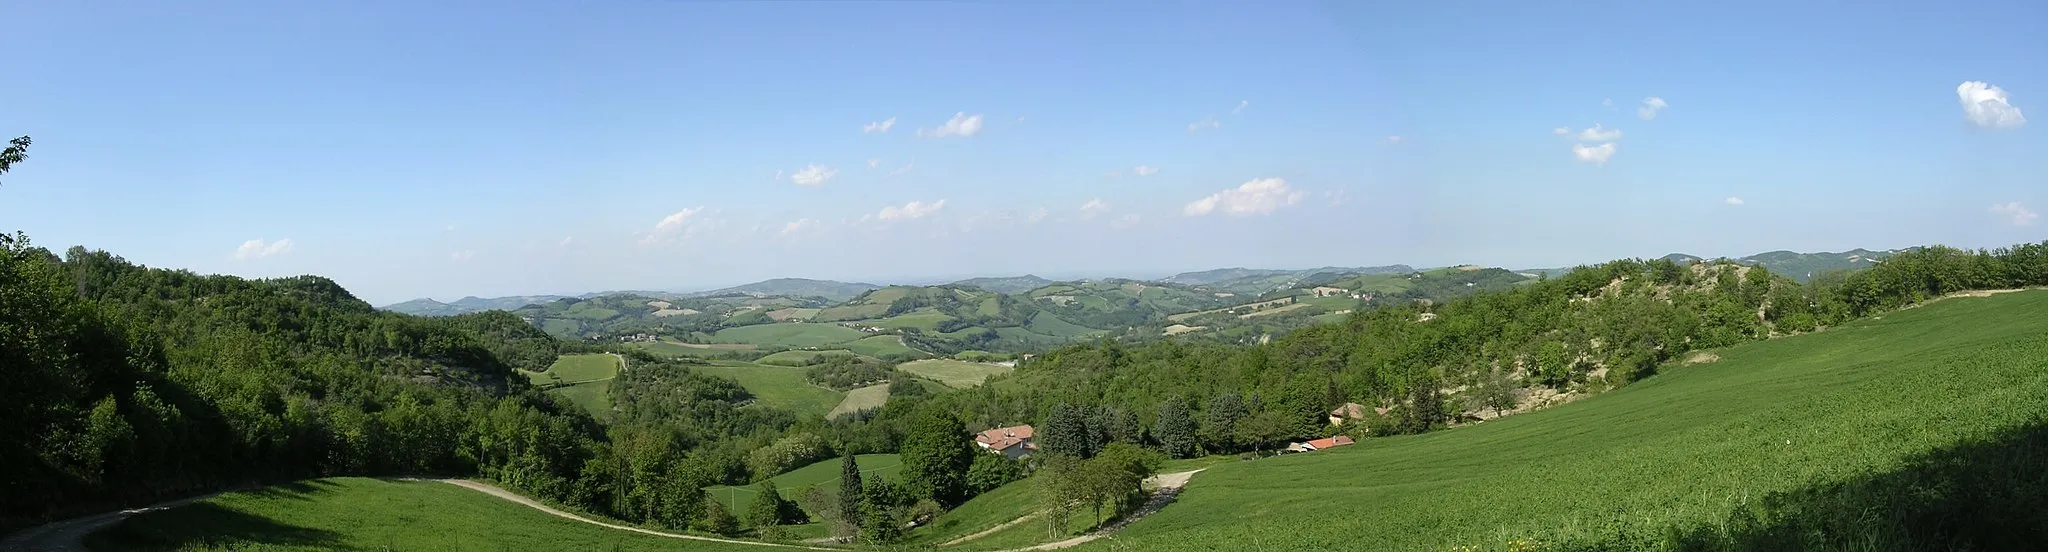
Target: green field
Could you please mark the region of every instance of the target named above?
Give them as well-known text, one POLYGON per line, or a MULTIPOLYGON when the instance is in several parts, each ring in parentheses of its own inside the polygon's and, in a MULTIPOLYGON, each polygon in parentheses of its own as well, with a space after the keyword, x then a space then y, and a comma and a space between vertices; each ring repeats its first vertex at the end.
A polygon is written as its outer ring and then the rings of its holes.
POLYGON ((90 549, 163 551, 228 550, 304 551, 323 550, 528 550, 579 551, 589 550, 702 551, 762 550, 756 546, 680 540, 611 529, 562 518, 475 491, 432 481, 396 481, 360 478, 331 478, 305 481, 228 494, 183 507, 142 514, 88 537, 86 544, 90 549))
POLYGON ((892 317, 857 322, 862 325, 868 325, 888 329, 915 328, 928 332, 936 332, 938 324, 954 318, 942 312, 926 311, 908 313, 892 317))
POLYGON ((619 366, 619 358, 609 354, 577 354, 560 356, 546 372, 533 372, 521 371, 532 383, 547 389, 558 381, 565 386, 550 390, 562 395, 596 415, 602 416, 610 412, 612 408, 609 391, 611 380, 616 377, 619 366))
POLYGON ((889 335, 878 335, 861 339, 848 344, 848 348, 853 352, 862 355, 877 357, 896 355, 929 356, 922 352, 907 346, 903 342, 901 336, 889 335))
POLYGON ((1026 326, 1031 332, 1058 337, 1075 337, 1098 333, 1101 331, 1095 329, 1077 325, 1050 313, 1041 311, 1032 317, 1026 326))
POLYGON ((990 364, 941 359, 906 362, 898 365, 896 369, 934 380, 953 388, 965 388, 977 386, 993 375, 1011 372, 1012 368, 990 364))
MULTIPOLYGON (((1291 549, 1350 549, 1362 542, 1383 550, 1506 549, 1508 540, 1528 539, 1560 549, 2019 549, 2038 545, 2048 496, 2048 291, 2034 291, 1981 298, 1951 299, 1851 323, 1820 333, 1717 349, 1718 362, 1666 366, 1663 373, 1620 390, 1554 408, 1466 427, 1412 436, 1373 439, 1330 451, 1216 465, 1196 477, 1177 503, 1115 535, 1114 550, 1251 550, 1283 543, 1291 549)), ((1082 549, 1107 550, 1110 543, 1099 541, 1082 549)))
POLYGON ((805 366, 818 361, 823 357, 834 356, 855 356, 854 352, 844 349, 834 349, 830 350, 795 350, 783 351, 767 355, 755 361, 760 363, 787 366, 805 366))
POLYGON ((888 384, 881 384, 856 389, 846 392, 843 399, 824 416, 828 419, 844 414, 879 407, 885 404, 888 398, 888 384))
MULTIPOLYGON (((843 459, 836 457, 808 465, 771 478, 784 498, 793 501, 797 501, 809 486, 818 485, 836 493, 840 476, 843 459)), ((758 493, 758 485, 740 486, 718 486, 705 488, 708 496, 725 503, 731 512, 745 512, 758 493)), ((902 466, 900 456, 895 454, 867 454, 856 456, 856 463, 865 477, 878 476, 893 479, 897 478, 902 466)), ((818 517, 814 511, 813 517, 816 522, 818 517)))
POLYGON ((709 365, 691 367, 699 372, 735 379, 762 403, 788 409, 804 415, 823 415, 842 401, 843 393, 810 383, 800 368, 731 361, 714 361, 709 365))
POLYGON ((852 341, 867 336, 864 332, 835 324, 817 323, 774 323, 723 329, 715 334, 717 340, 729 343, 741 343, 761 345, 777 345, 791 347, 819 347, 852 341))

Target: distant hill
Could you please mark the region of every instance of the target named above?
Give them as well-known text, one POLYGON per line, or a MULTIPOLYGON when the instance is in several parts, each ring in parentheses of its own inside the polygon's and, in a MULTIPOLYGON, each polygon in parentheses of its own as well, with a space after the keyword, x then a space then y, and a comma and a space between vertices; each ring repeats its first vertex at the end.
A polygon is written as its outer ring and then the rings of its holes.
POLYGON ((1364 275, 1414 272, 1413 268, 1406 265, 1391 265, 1374 267, 1328 267, 1294 270, 1227 268, 1177 274, 1159 281, 1166 283, 1204 286, 1219 291, 1243 294, 1256 294, 1308 285, 1313 286, 1354 276, 1364 275))
POLYGON ((992 277, 974 278, 953 282, 954 285, 974 286, 985 290, 1008 294, 1022 293, 1054 283, 1054 281, 1028 274, 1023 276, 1009 277, 992 277))
POLYGON ((515 296, 492 298, 466 297, 446 304, 429 298, 423 298, 380 307, 380 310, 422 316, 448 316, 493 310, 513 310, 530 305, 545 303, 563 298, 563 296, 545 295, 536 296, 515 296))
POLYGON ((818 297, 833 301, 846 301, 867 292, 881 288, 882 286, 866 283, 856 283, 798 278, 778 278, 737 286, 702 292, 682 294, 681 297, 703 297, 738 294, 757 296, 779 296, 818 297))
POLYGON ((1871 267, 1896 254, 1910 249, 1875 251, 1859 249, 1842 252, 1798 253, 1790 251, 1773 251, 1744 257, 1736 260, 1745 264, 1762 266, 1777 274, 1805 283, 1814 276, 1828 272, 1863 269, 1871 267))

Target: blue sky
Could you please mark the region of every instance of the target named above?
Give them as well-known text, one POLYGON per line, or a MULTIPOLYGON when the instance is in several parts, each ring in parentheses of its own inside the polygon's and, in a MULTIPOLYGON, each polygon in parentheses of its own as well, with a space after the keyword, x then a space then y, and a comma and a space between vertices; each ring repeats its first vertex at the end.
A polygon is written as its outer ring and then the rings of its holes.
POLYGON ((83 243, 147 264, 257 277, 321 273, 378 305, 411 298, 702 288, 779 276, 894 281, 1009 274, 1150 276, 1211 267, 1478 263, 1523 268, 1682 252, 1708 256, 1939 244, 1986 247, 2044 239, 2048 140, 2024 117, 2048 118, 2048 6, 2037 2, 1899 5, 1734 2, 1695 7, 1615 3, 1367 2, 1225 4, 1032 2, 208 2, 196 7, 0 1, 0 47, 11 54, 0 85, 0 134, 34 136, 31 160, 0 179, 0 225, 55 249, 83 243))

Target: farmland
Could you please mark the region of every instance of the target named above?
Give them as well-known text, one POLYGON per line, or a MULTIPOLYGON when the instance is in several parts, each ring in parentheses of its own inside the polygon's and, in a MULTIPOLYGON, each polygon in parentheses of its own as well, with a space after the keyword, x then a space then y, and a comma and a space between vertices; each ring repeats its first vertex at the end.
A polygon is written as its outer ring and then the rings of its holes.
MULTIPOLYGON (((804 492, 805 488, 817 485, 836 493, 843 460, 836 457, 817 462, 770 478, 786 500, 797 500, 804 492)), ((864 477, 897 478, 902 466, 900 457, 895 454, 865 454, 856 456, 856 461, 864 477)), ((705 488, 708 497, 723 502, 732 512, 745 512, 758 492, 758 486, 754 485, 738 486, 718 486, 705 488)), ((813 512, 814 521, 819 517, 813 512)))
POLYGON ((854 389, 845 393, 844 398, 825 415, 828 419, 846 414, 879 407, 886 403, 888 396, 888 384, 882 384, 854 389))
POLYGON ((992 364, 941 359, 906 362, 897 366, 898 370, 934 380, 953 388, 966 388, 980 385, 991 376, 1011 372, 1010 367, 992 364))
POLYGON ((560 394, 594 414, 603 415, 612 409, 609 393, 610 380, 617 375, 619 368, 619 358, 609 354, 579 354, 575 355, 562 355, 546 372, 535 372, 521 371, 532 383, 560 394))
POLYGON ((735 379, 762 403, 812 415, 822 415, 841 402, 843 393, 811 384, 804 375, 804 369, 745 362, 715 361, 709 365, 692 367, 692 369, 708 374, 735 379))
POLYGON ((763 345, 779 345, 791 347, 819 347, 852 341, 868 335, 858 330, 834 324, 818 323, 775 323, 729 328, 718 331, 715 335, 718 340, 724 342, 763 345))
POLYGON ((1630 387, 1559 407, 1449 431, 1368 440, 1356 446, 1302 455, 1218 465, 1198 476, 1176 504, 1116 535, 1118 550, 1252 549, 1276 541, 1307 549, 1341 549, 1362 541, 1389 550, 1500 549, 1513 539, 1595 548, 1694 547, 1746 542, 1765 548, 1833 548, 1849 542, 1807 539, 1853 537, 1876 548, 1912 549, 1942 542, 1929 523, 1961 524, 1987 549, 2022 547, 2024 540, 1996 541, 2013 527, 2040 526, 2044 486, 2039 476, 2048 448, 2048 315, 2048 292, 1948 300, 1853 323, 1818 334, 1746 344, 1716 351, 1718 362, 1676 367, 1630 387))
POLYGON ((547 550, 708 551, 755 550, 756 546, 679 540, 600 527, 554 516, 469 489, 432 481, 398 481, 361 478, 334 478, 310 480, 227 494, 187 506, 137 516, 89 537, 86 545, 95 550, 191 551, 196 550, 547 550))

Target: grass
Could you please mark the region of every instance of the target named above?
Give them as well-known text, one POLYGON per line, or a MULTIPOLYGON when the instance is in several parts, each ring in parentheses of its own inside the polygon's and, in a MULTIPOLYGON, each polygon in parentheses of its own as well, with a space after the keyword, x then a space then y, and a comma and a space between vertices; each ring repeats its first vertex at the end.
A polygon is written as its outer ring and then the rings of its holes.
POLYGON ((1308 303, 1302 302, 1298 302, 1279 306, 1269 307, 1262 310, 1258 310, 1239 315, 1239 318, 1249 318, 1273 315, 1306 308, 1312 306, 1308 303))
POLYGON ((677 356, 704 357, 714 357, 737 351, 754 351, 757 347, 750 344, 689 344, 666 341, 659 342, 635 342, 626 344, 654 353, 677 356))
POLYGON ((792 350, 778 352, 761 357, 757 362, 765 364, 773 364, 787 366, 807 366, 823 357, 832 356, 855 356, 854 352, 843 349, 836 349, 832 350, 792 350))
POLYGON ((828 419, 844 414, 880 407, 885 404, 888 398, 888 384, 881 384, 856 389, 846 392, 843 399, 824 416, 828 419))
POLYGON ((1098 333, 1098 330, 1075 324, 1048 312, 1041 311, 1032 317, 1025 327, 1032 332, 1059 337, 1075 337, 1098 333))
MULTIPOLYGON (((1282 544, 1295 549, 1350 549, 1363 542, 1382 550, 1504 549, 1509 540, 1532 540, 1550 549, 2021 549, 2038 545, 2048 528, 2048 342, 2048 292, 2037 291, 1982 298, 1950 299, 1817 333, 1716 350, 1720 361, 1692 366, 1667 365, 1663 373, 1620 390, 1558 407, 1467 427, 1413 436, 1374 439, 1324 452, 1216 465, 1194 479, 1177 503, 1115 535, 1115 550, 1250 550, 1282 544)), ((1112 548, 1102 540, 1081 549, 1112 548)))
POLYGON ((609 354, 575 354, 560 356, 546 372, 519 371, 535 384, 546 388, 558 381, 565 385, 550 391, 567 397, 574 403, 599 416, 607 415, 612 409, 609 391, 610 382, 618 373, 619 359, 609 354))
POLYGON ((862 355, 877 357, 896 355, 927 356, 924 352, 907 346, 903 342, 901 336, 889 335, 879 335, 860 339, 846 345, 854 353, 862 355))
POLYGON ((817 323, 775 323, 729 328, 718 331, 715 335, 719 341, 763 345, 777 345, 791 347, 819 347, 857 340, 867 335, 860 331, 835 324, 817 323))
MULTIPOLYGON (((1011 483, 981 494, 932 520, 931 524, 907 534, 906 545, 936 545, 992 528, 1035 512, 1039 502, 1038 491, 1035 483, 1027 479, 1011 483)), ((1036 523, 1027 522, 1021 525, 1037 528, 1039 535, 1045 534, 1045 523, 1040 521, 1036 523)))
POLYGON ((937 381, 949 387, 958 389, 978 386, 990 376, 1010 372, 1013 368, 990 364, 941 359, 910 361, 898 365, 896 369, 937 381))
POLYGON ((857 322, 861 325, 866 325, 889 329, 916 328, 926 332, 936 332, 938 324, 954 318, 944 313, 935 311, 919 311, 907 313, 892 317, 857 322))
POLYGON ((733 361, 714 361, 711 365, 691 367, 704 373, 735 379, 761 402, 807 415, 823 415, 842 401, 843 393, 810 383, 804 374, 804 369, 733 361))
MULTIPOLYGON (((818 485, 836 493, 843 460, 839 456, 814 463, 770 478, 774 482, 784 499, 798 501, 807 486, 818 485)), ((718 486, 705 488, 707 495, 724 503, 731 512, 746 512, 758 493, 758 485, 718 486)), ((901 457, 895 454, 866 454, 856 456, 856 462, 864 477, 878 476, 893 479, 897 478, 902 468, 901 457)), ((818 520, 817 512, 812 512, 813 521, 818 520)))
POLYGON ((228 494, 180 508, 142 514, 89 536, 86 543, 93 550, 260 550, 283 551, 344 550, 612 550, 643 551, 666 550, 707 551, 758 550, 762 547, 679 540, 610 529, 558 517, 474 491, 439 482, 382 480, 362 478, 333 478, 311 480, 228 494))

